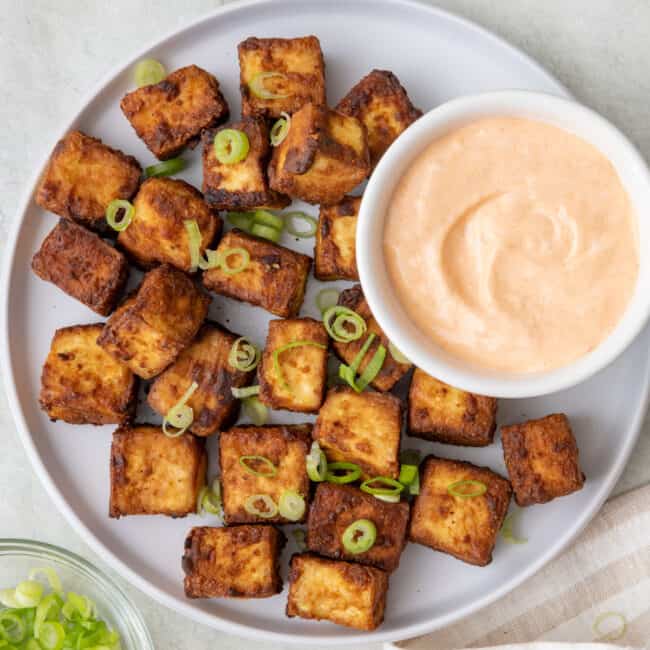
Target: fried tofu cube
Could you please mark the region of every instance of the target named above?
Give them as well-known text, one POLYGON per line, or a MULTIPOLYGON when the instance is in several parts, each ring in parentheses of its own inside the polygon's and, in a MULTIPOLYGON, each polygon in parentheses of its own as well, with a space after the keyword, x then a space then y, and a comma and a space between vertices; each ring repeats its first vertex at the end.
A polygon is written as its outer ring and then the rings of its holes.
POLYGON ((316 278, 323 281, 344 280, 359 281, 359 275, 356 262, 356 230, 358 213, 362 197, 346 196, 341 202, 331 206, 321 206, 314 253, 314 274, 316 278))
MULTIPOLYGON (((311 446, 311 424, 302 425, 250 426, 235 427, 220 433, 219 448, 224 518, 227 524, 250 523, 293 523, 281 515, 266 517, 250 513, 245 506, 255 495, 266 495, 271 498, 277 507, 281 496, 287 490, 300 494, 308 505, 310 483, 306 470, 306 458, 311 446), (240 459, 246 456, 265 457, 265 461, 248 459, 248 469, 240 459)), ((251 504, 259 510, 267 510, 262 503, 253 499, 251 504)), ((304 521, 304 515, 299 521, 304 521)))
POLYGON ((171 364, 191 342, 205 319, 210 301, 185 274, 167 265, 161 265, 146 274, 135 294, 126 299, 110 317, 98 339, 98 343, 112 356, 124 362, 137 376, 147 379, 154 377, 171 364))
POLYGON ((161 263, 167 263, 185 272, 192 272, 189 236, 184 223, 188 220, 195 220, 201 233, 200 252, 202 256, 220 235, 223 223, 219 216, 206 204, 201 193, 185 181, 168 178, 154 178, 147 180, 143 183, 134 201, 135 213, 129 227, 119 233, 117 241, 137 265, 145 269, 150 269, 161 263))
POLYGON ((373 566, 390 573, 398 567, 400 557, 406 543, 406 535, 409 516, 409 506, 407 502, 387 503, 354 487, 329 483, 319 483, 309 511, 307 537, 307 548, 314 553, 335 559, 342 559, 373 566), (347 528, 359 519, 366 519, 374 523, 377 533, 376 539, 373 545, 368 551, 354 554, 347 551, 342 542, 342 537, 347 528))
POLYGON ((259 598, 270 597, 282 591, 282 581, 279 570, 279 556, 285 541, 284 534, 272 526, 243 525, 230 527, 194 527, 186 537, 183 561, 185 595, 189 598, 259 598))
POLYGON ((286 610, 287 617, 299 617, 307 619, 327 620, 340 625, 368 631, 374 630, 383 622, 388 584, 388 574, 381 570, 373 567, 322 558, 309 553, 292 556, 289 577, 290 586, 286 610))
POLYGON ((361 468, 364 479, 381 476, 397 479, 399 475, 399 463, 398 458, 400 442, 402 411, 401 401, 393 395, 376 393, 368 391, 359 393, 348 387, 336 386, 328 391, 326 399, 318 415, 314 428, 313 437, 318 443, 330 461, 345 461, 357 464, 361 468))
POLYGON ((391 390, 396 383, 410 370, 412 364, 399 362, 393 357, 388 348, 390 341, 374 318, 366 301, 360 285, 355 286, 342 292, 339 297, 338 304, 347 307, 361 316, 367 324, 367 333, 358 340, 346 343, 342 342, 333 342, 333 350, 340 360, 346 364, 351 364, 361 349, 370 334, 375 334, 375 338, 368 350, 359 368, 360 374, 372 359, 379 345, 383 345, 387 350, 384 362, 379 372, 371 382, 371 386, 377 390, 384 392, 391 390))
POLYGON ((583 488, 585 477, 579 466, 579 451, 567 416, 561 413, 500 428, 505 462, 515 495, 516 502, 520 507, 549 502, 554 498, 568 495, 583 488))
POLYGON ((138 189, 142 170, 136 159, 106 145, 99 139, 88 136, 79 131, 70 131, 55 147, 39 183, 35 200, 39 206, 60 216, 74 220, 98 231, 105 232, 109 230, 105 217, 107 206, 114 199, 131 199, 138 189))
POLYGON ((107 316, 113 311, 128 279, 129 271, 126 258, 112 246, 83 227, 67 219, 60 219, 58 223, 47 236, 32 259, 31 266, 35 274, 43 280, 50 282, 100 315, 107 316))
POLYGON ((409 540, 453 556, 469 564, 484 566, 492 561, 492 552, 509 506, 512 491, 508 481, 488 468, 479 467, 467 462, 444 459, 428 456, 420 467, 420 492, 412 505, 409 532, 409 540), (456 496, 455 494, 473 494, 477 496, 456 496))
MULTIPOLYGON (((303 302, 306 284, 312 261, 309 257, 268 241, 247 234, 235 228, 225 234, 217 248, 218 254, 233 248, 244 248, 249 254, 250 260, 244 271, 234 274, 228 274, 220 268, 211 268, 203 274, 203 283, 206 288, 216 293, 260 307, 279 317, 289 318, 297 315, 303 302)), ((232 267, 237 267, 240 263, 240 255, 235 254, 228 257, 228 264, 232 267)))
POLYGON ((368 149, 365 128, 360 121, 322 106, 307 104, 293 115, 289 131, 285 139, 274 150, 269 168, 270 186, 277 191, 313 204, 331 205, 341 201, 347 193, 364 180, 370 170, 368 149))
POLYGON ((207 458, 203 440, 188 434, 173 438, 167 437, 159 426, 144 425, 122 426, 114 432, 111 450, 110 478, 111 482, 109 516, 115 518, 128 515, 157 514, 180 517, 196 512, 198 496, 206 481, 207 458))
POLYGON ((309 318, 287 320, 270 320, 267 339, 259 371, 260 401, 273 409, 284 409, 297 412, 316 413, 322 405, 327 385, 327 364, 329 337, 322 322, 309 318), (279 376, 274 358, 276 351, 294 342, 309 342, 317 345, 303 345, 286 349, 276 356, 281 374, 279 376))
POLYGON ((450 444, 475 447, 486 446, 492 443, 496 426, 497 399, 469 393, 453 387, 428 375, 416 367, 410 387, 408 401, 408 430, 410 435, 424 439, 450 444))
POLYGON ((240 69, 240 87, 242 98, 242 111, 244 115, 268 118, 279 118, 282 112, 292 114, 308 103, 324 105, 326 101, 326 94, 323 56, 318 38, 313 35, 299 38, 248 38, 238 45, 238 53, 240 69), (260 94, 272 94, 280 97, 265 99, 260 94))
POLYGON ((216 209, 238 211, 265 207, 266 208, 280 209, 289 205, 290 201, 288 197, 269 188, 267 168, 271 153, 268 128, 263 120, 254 118, 244 118, 243 120, 218 129, 206 131, 203 136, 203 191, 206 201, 216 209), (214 146, 215 135, 225 128, 238 130, 245 133, 249 142, 249 150, 247 156, 240 163, 224 164, 217 159, 214 146))
POLYGON ((414 107, 399 80, 392 72, 384 70, 373 70, 356 84, 339 103, 336 108, 340 113, 358 118, 366 126, 370 156, 370 164, 373 169, 381 157, 395 139, 412 123, 422 115, 422 111, 414 107))
POLYGON ((103 329, 103 323, 86 325, 79 325, 58 329, 52 340, 50 350, 42 371, 39 403, 51 420, 61 420, 73 424, 95 424, 124 423, 132 417, 135 410, 137 394, 137 380, 127 366, 109 355, 96 342, 103 329))
POLYGON ((158 159, 164 160, 177 156, 186 146, 193 146, 199 141, 202 130, 215 126, 227 120, 229 115, 229 107, 220 90, 218 81, 213 75, 195 65, 190 65, 179 69, 171 73, 160 83, 140 87, 124 96, 120 104, 122 111, 146 146, 158 159))
POLYGON ((240 337, 215 324, 206 323, 190 346, 181 352, 177 360, 155 379, 148 394, 148 403, 159 414, 164 415, 178 402, 192 383, 196 382, 199 386, 186 402, 194 411, 194 418, 189 430, 194 434, 200 436, 208 436, 233 424, 239 412, 239 400, 234 398, 231 388, 249 385, 254 375, 254 371, 244 372, 238 370, 229 364, 228 359, 232 346, 240 337))

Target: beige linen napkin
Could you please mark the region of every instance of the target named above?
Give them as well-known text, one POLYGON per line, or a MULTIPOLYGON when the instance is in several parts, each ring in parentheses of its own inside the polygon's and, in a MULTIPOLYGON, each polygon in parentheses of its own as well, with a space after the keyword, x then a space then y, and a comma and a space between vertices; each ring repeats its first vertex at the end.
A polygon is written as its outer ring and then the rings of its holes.
POLYGON ((413 650, 451 650, 500 646, 499 650, 525 646, 525 650, 558 650, 565 643, 574 643, 573 650, 602 650, 609 644, 613 647, 650 648, 650 484, 611 500, 573 546, 549 565, 507 596, 457 624, 422 637, 400 642, 386 647, 413 650))

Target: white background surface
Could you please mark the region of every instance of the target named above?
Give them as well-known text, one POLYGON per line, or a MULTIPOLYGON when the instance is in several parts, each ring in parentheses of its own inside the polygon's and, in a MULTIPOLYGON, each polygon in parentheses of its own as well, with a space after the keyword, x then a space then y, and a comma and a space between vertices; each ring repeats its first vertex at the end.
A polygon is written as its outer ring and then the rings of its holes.
MULTIPOLYGON (((0 0, 0 83, 4 91, 0 113, 0 255, 18 199, 36 164, 50 145, 55 128, 75 110, 91 86, 122 59, 154 39, 221 4, 216 0, 157 1, 115 0, 100 3, 87 0, 0 0)), ((552 71, 580 100, 603 113, 625 131, 650 158, 650 75, 647 68, 650 57, 650 42, 647 31, 650 20, 650 3, 643 0, 445 0, 433 3, 472 19, 512 41, 552 71)), ((59 515, 31 471, 17 437, 3 397, 0 392, 0 427, 3 442, 0 455, 0 536, 19 536, 35 538, 64 546, 102 564, 59 515)), ((253 645, 182 619, 135 590, 126 587, 143 612, 158 649, 246 648, 253 645)), ((622 491, 650 480, 650 424, 647 420, 637 450, 617 490, 622 491)), ((397 42, 393 47, 408 47, 397 42)))

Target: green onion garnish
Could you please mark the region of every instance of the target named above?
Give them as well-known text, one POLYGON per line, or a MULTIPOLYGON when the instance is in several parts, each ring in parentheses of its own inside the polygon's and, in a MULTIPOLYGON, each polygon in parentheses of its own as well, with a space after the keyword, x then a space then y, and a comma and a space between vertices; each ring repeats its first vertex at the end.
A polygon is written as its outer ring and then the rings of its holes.
POLYGON ((379 476, 364 481, 360 486, 360 489, 365 492, 375 496, 379 495, 388 496, 399 496, 405 487, 398 481, 389 477, 379 476), (372 485, 378 483, 387 487, 376 487, 372 485))
POLYGON ((379 345, 374 355, 363 371, 358 380, 355 379, 359 367, 375 337, 374 333, 369 336, 350 366, 343 364, 339 367, 339 374, 340 378, 346 381, 356 392, 360 393, 370 384, 380 371, 384 362, 386 354, 386 350, 383 345, 379 345))
POLYGON ((391 342, 388 343, 388 349, 391 355, 396 362, 400 364, 409 364, 411 363, 409 359, 391 342))
MULTIPOLYGON (((235 275, 245 270, 248 266, 250 262, 250 254, 247 249, 241 248, 228 248, 218 253, 218 256, 213 266, 219 266, 222 272, 228 275, 235 275), (241 260, 236 266, 229 266, 228 259, 235 255, 240 256, 241 260)), ((206 253, 211 253, 214 251, 206 251, 206 253)))
POLYGON ((261 403, 257 397, 253 396, 245 399, 242 401, 242 405, 246 414, 256 426, 262 426, 267 422, 268 416, 268 410, 266 406, 261 403))
POLYGON ((306 457, 306 470, 310 480, 317 482, 321 482, 325 480, 327 472, 328 465, 326 457, 324 453, 321 449, 317 441, 313 441, 309 453, 306 457))
POLYGON ((356 481, 361 475, 361 470, 359 466, 351 462, 339 461, 337 462, 328 463, 325 479, 328 482, 338 484, 345 484, 356 481), (339 472, 344 472, 343 474, 339 474, 339 472))
POLYGON ((418 472, 415 477, 415 478, 408 487, 409 493, 411 495, 419 495, 420 491, 420 477, 419 472, 418 472))
POLYGON ((267 210, 260 209, 253 212, 253 223, 268 226, 277 230, 282 231, 284 224, 284 220, 279 216, 267 210))
POLYGON ((487 485, 481 481, 469 479, 464 479, 450 484, 447 488, 448 493, 452 496, 460 498, 472 498, 482 496, 488 489, 487 485))
POLYGON ((177 403, 169 409, 163 420, 162 428, 163 432, 167 437, 174 438, 183 435, 192 424, 194 417, 193 409, 189 406, 186 403, 198 388, 198 383, 193 381, 189 387, 177 403), (169 431, 168 426, 174 427, 177 431, 169 431))
POLYGON ((292 535, 296 543, 296 545, 299 551, 303 551, 307 548, 306 541, 306 535, 303 529, 298 528, 292 531, 292 535))
POLYGON ((249 474, 260 477, 268 478, 272 478, 277 475, 278 469, 269 458, 259 455, 243 455, 239 457, 239 463, 249 474))
POLYGON ((204 486, 200 492, 197 501, 197 514, 201 515, 205 512, 214 515, 220 515, 222 503, 221 500, 221 486, 218 478, 215 478, 210 487, 204 486))
POLYGON ((248 497, 244 505, 245 510, 250 514, 263 518, 272 518, 278 514, 278 510, 277 506, 271 497, 267 494, 255 494, 248 497), (263 510, 257 507, 258 502, 261 502, 264 506, 263 510))
POLYGON ((49 567, 38 567, 31 570, 29 574, 29 580, 34 580, 37 576, 41 575, 45 576, 51 589, 58 593, 62 592, 62 586, 61 581, 56 571, 49 567))
POLYGON ((164 66, 157 60, 151 58, 147 59, 143 59, 136 64, 134 71, 135 84, 139 87, 160 83, 166 76, 166 71, 164 66))
POLYGON ((135 214, 135 208, 129 201, 121 199, 114 199, 108 204, 105 215, 106 220, 109 226, 114 230, 118 232, 124 231, 130 224, 135 214), (122 217, 118 221, 118 214, 122 211, 122 217))
POLYGON ((324 310, 323 317, 323 323, 327 331, 331 338, 338 342, 348 343, 360 339, 367 329, 366 321, 358 314, 345 306, 335 305, 324 310), (353 327, 352 332, 347 326, 353 327))
POLYGON ((302 211, 292 211, 283 214, 286 220, 286 227, 287 231, 296 237, 301 238, 310 238, 316 235, 318 225, 318 221, 313 217, 302 211), (297 229, 293 222, 295 220, 303 220, 309 227, 306 229, 297 229))
MULTIPOLYGON (((190 220, 184 220, 184 226, 187 232, 190 254, 190 272, 196 271, 201 262, 201 248, 202 236, 197 222, 194 218, 190 220)), ((207 261, 203 261, 207 264, 207 261)))
POLYGON ((256 385, 254 386, 244 387, 242 388, 232 387, 231 390, 232 395, 237 399, 244 399, 250 397, 259 395, 260 391, 260 385, 256 385))
POLYGON ((322 315, 328 309, 337 305, 340 293, 339 290, 332 288, 327 288, 320 291, 316 296, 315 303, 322 315))
POLYGON ((290 128, 291 118, 289 114, 285 112, 281 112, 281 117, 273 125, 270 131, 270 144, 275 147, 282 143, 288 134, 290 128))
POLYGON ((261 351, 245 337, 239 337, 233 344, 229 353, 228 362, 233 368, 242 372, 248 372, 253 370, 259 363, 261 356, 261 351))
POLYGON ((261 72, 255 75, 248 84, 249 88, 253 95, 261 99, 268 100, 288 98, 291 94, 281 94, 270 91, 264 85, 266 80, 273 78, 278 78, 287 79, 286 75, 280 72, 270 71, 268 72, 261 72))
POLYGON ((411 484, 415 479, 418 473, 418 465, 403 464, 400 466, 399 481, 402 485, 407 486, 411 484))
POLYGON ((326 350, 328 346, 314 341, 294 341, 281 346, 273 351, 273 363, 275 372, 281 384, 285 389, 290 391, 292 390, 285 378, 280 363, 279 358, 281 354, 291 349, 299 347, 310 346, 326 350))
POLYGON ((253 223, 250 229, 250 234, 261 238, 266 239, 275 243, 279 242, 281 235, 281 231, 275 228, 259 223, 253 223))
POLYGON ((146 167, 144 171, 144 177, 147 178, 170 176, 185 169, 186 163, 182 157, 177 157, 146 167))
POLYGON ((230 128, 226 128, 218 132, 214 139, 214 149, 215 155, 218 161, 223 164, 235 164, 241 162, 247 157, 250 147, 248 136, 244 131, 230 128))
POLYGON ((375 525, 371 520, 365 519, 359 519, 348 526, 344 532, 341 539, 343 546, 347 552, 354 554, 359 554, 367 551, 375 544, 377 531, 375 525))
POLYGON ((251 211, 247 212, 240 212, 228 211, 227 214, 227 218, 230 223, 234 226, 244 231, 249 232, 252 225, 255 213, 251 211))
POLYGON ((594 621, 592 625, 592 628, 596 637, 595 641, 599 642, 610 641, 617 641, 625 636, 627 629, 627 620, 624 614, 614 611, 608 611, 600 614, 594 621), (620 625, 616 628, 609 631, 604 631, 602 628, 604 622, 611 619, 616 619, 620 625))
POLYGON ((390 503, 397 503, 401 500, 399 495, 387 495, 377 494, 372 496, 377 499, 390 503))
POLYGON ((299 521, 305 513, 306 505, 304 497, 292 490, 285 490, 281 495, 279 501, 279 514, 290 521, 299 521))
POLYGON ((528 540, 525 538, 519 538, 515 536, 513 531, 514 519, 514 512, 505 517, 501 530, 501 534, 503 538, 507 543, 516 544, 525 544, 528 540))

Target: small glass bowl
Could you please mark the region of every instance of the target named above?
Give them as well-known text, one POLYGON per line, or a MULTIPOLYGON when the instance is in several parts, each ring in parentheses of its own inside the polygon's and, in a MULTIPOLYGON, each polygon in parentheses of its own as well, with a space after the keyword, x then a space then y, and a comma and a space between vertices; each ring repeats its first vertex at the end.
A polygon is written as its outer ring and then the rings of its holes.
POLYGON ((154 650, 153 643, 141 615, 125 592, 110 578, 100 570, 79 556, 61 548, 37 541, 18 539, 0 539, 0 589, 14 587, 20 582, 26 580, 30 571, 39 567, 51 567, 59 574, 65 592, 70 591, 86 595, 96 603, 99 617, 120 634, 123 650, 154 650))

